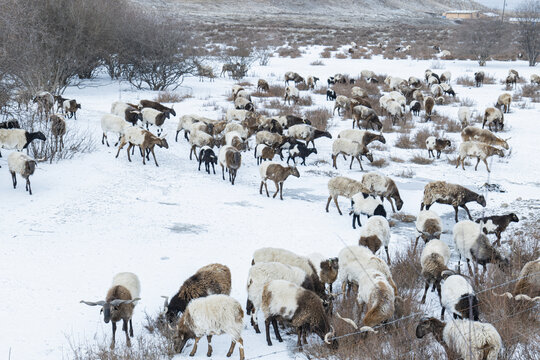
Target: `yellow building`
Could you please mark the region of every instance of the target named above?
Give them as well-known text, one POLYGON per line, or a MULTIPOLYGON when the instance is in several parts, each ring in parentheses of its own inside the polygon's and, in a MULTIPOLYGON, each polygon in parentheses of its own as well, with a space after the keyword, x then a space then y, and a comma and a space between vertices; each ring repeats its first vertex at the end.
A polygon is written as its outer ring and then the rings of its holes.
POLYGON ((453 11, 448 11, 443 13, 443 17, 449 19, 477 19, 481 17, 481 12, 477 10, 455 10, 453 11))

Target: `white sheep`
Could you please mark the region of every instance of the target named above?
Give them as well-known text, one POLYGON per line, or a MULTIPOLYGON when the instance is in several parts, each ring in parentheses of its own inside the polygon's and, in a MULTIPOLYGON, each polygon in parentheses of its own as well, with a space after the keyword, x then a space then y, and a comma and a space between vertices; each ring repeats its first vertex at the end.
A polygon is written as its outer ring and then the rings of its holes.
POLYGON ((124 118, 116 115, 110 114, 104 114, 101 118, 101 126, 103 134, 102 137, 102 145, 106 142, 107 146, 109 146, 107 134, 109 132, 117 133, 119 137, 117 142, 113 146, 117 146, 120 140, 121 136, 125 130, 130 124, 124 120, 124 118))
POLYGON ((145 123, 148 130, 149 125, 154 125, 158 128, 157 133, 159 137, 163 131, 162 126, 164 123, 167 116, 167 113, 156 110, 152 108, 143 108, 141 111, 143 123, 145 123))
POLYGON ((350 102, 350 99, 345 96, 342 95, 338 95, 336 98, 332 114, 334 114, 336 109, 338 110, 338 117, 340 114, 340 110, 342 110, 346 111, 346 110, 349 106, 350 102))
POLYGON ((387 215, 381 200, 362 192, 360 192, 351 197, 352 211, 349 213, 353 215, 352 225, 354 230, 356 227, 355 222, 359 225, 357 226, 362 226, 360 222, 360 215, 365 214, 369 219, 371 216, 378 215, 384 217, 387 215))
POLYGON ((252 102, 246 98, 244 97, 237 97, 234 101, 235 108, 238 110, 245 109, 243 110, 254 111, 254 106, 252 102))
POLYGON ((369 70, 362 70, 361 72, 361 76, 367 80, 365 81, 368 81, 376 77, 376 75, 373 71, 369 70))
POLYGON ((392 124, 395 125, 397 121, 398 120, 402 120, 404 115, 404 111, 402 106, 396 101, 392 99, 392 100, 387 102, 386 105, 386 109, 392 118, 392 124))
POLYGON ((350 199, 357 193, 362 192, 368 194, 369 190, 359 181, 345 177, 338 176, 333 178, 328 181, 328 187, 329 195, 326 206, 326 212, 330 211, 329 210, 329 205, 332 199, 333 199, 336 206, 340 215, 343 215, 339 207, 338 200, 338 196, 344 196, 350 199))
POLYGON ((451 79, 452 76, 450 71, 446 71, 442 73, 440 77, 440 81, 443 82, 450 83, 451 79))
POLYGON ((292 99, 295 104, 297 103, 300 97, 299 91, 296 87, 292 85, 288 85, 285 90, 284 101, 289 103, 288 104, 290 105, 290 100, 292 99))
MULTIPOLYGON (((451 275, 444 280, 441 289, 441 320, 444 320, 444 314, 446 309, 454 319, 460 318, 461 319, 466 318, 478 321, 479 317, 478 304, 478 300, 472 287, 468 281, 462 275, 451 275)), ((446 272, 453 273, 450 271, 444 271, 446 272)))
POLYGON ((338 138, 334 140, 332 147, 332 153, 333 167, 337 169, 337 157, 341 154, 345 157, 346 154, 351 156, 350 170, 352 166, 354 159, 357 159, 360 165, 361 170, 364 170, 360 159, 361 155, 366 156, 371 163, 373 161, 373 157, 366 146, 361 143, 344 138, 338 138))
POLYGON ((243 125, 236 123, 228 123, 225 127, 223 131, 224 135, 230 132, 235 132, 239 133, 242 139, 245 140, 250 136, 250 134, 249 130, 244 127, 243 125))
POLYGON ((429 210, 421 210, 418 215, 415 224, 416 229, 419 233, 415 240, 414 251, 416 248, 417 244, 420 237, 424 240, 426 244, 431 240, 436 239, 440 239, 443 229, 442 225, 442 221, 439 215, 433 211, 429 210))
POLYGON ((252 265, 263 262, 279 262, 288 265, 297 267, 303 270, 307 274, 311 276, 316 274, 315 268, 311 262, 307 257, 298 255, 288 250, 277 248, 266 247, 258 249, 254 252, 252 260, 252 265))
POLYGON ((26 154, 19 152, 12 152, 8 157, 8 167, 12 177, 13 187, 15 189, 17 184, 16 175, 17 173, 26 180, 26 186, 25 188, 31 196, 32 194, 31 186, 29 178, 34 173, 37 162, 26 154))
POLYGON ((320 137, 326 137, 331 139, 332 135, 327 131, 323 131, 316 128, 310 125, 304 124, 297 124, 289 127, 288 132, 289 137, 292 137, 296 139, 305 141, 307 147, 311 141, 312 145, 313 143, 313 147, 315 147, 314 140, 320 137))
POLYGON ((427 79, 428 85, 432 86, 436 84, 439 84, 440 82, 440 80, 436 77, 432 75, 427 79))
POLYGON ((484 113, 484 117, 482 125, 482 129, 484 128, 486 124, 487 124, 490 131, 492 130, 491 126, 493 125, 494 127, 494 131, 502 130, 504 126, 504 117, 503 112, 498 109, 494 107, 487 107, 484 113))
POLYGON ((382 202, 386 198, 390 202, 393 212, 397 211, 396 210, 392 201, 392 198, 396 205, 397 210, 400 211, 403 205, 403 201, 400 196, 397 186, 393 180, 389 177, 384 175, 377 172, 369 172, 364 174, 362 178, 362 183, 371 195, 380 197, 382 202))
POLYGON ((368 95, 367 91, 357 86, 351 88, 351 96, 354 97, 367 97, 368 95))
POLYGON ((227 110, 226 115, 226 120, 229 122, 235 120, 239 121, 243 121, 247 118, 246 117, 249 112, 248 110, 244 110, 240 109, 240 110, 231 108, 227 110))
POLYGON ((241 151, 246 150, 247 146, 246 141, 245 143, 243 139, 241 133, 236 131, 230 131, 225 134, 225 141, 226 145, 230 145, 241 151))
POLYGON ((203 131, 196 130, 192 132, 190 137, 189 142, 191 146, 190 155, 190 161, 193 153, 198 162, 198 158, 196 148, 202 148, 203 146, 207 146, 211 148, 214 146, 214 139, 212 135, 210 135, 203 131))
POLYGON ((442 151, 443 150, 447 147, 451 147, 451 143, 450 140, 440 139, 439 139, 434 136, 429 136, 426 140, 426 148, 428 151, 428 157, 435 157, 434 151, 437 151, 437 159, 439 159, 442 151))
POLYGON ((382 246, 385 249, 387 257, 387 262, 390 263, 388 248, 391 236, 389 224, 385 217, 379 215, 375 215, 368 218, 361 230, 359 244, 368 247, 375 254, 382 246))
MULTIPOLYGON (((0 129, 0 149, 6 149, 11 150, 15 149, 20 151, 26 148, 28 152, 28 147, 32 141, 38 139, 46 142, 46 137, 41 131, 33 132, 29 132, 23 129, 0 129)), ((0 155, 1 158, 1 152, 0 155)))
POLYGON ((472 110, 471 108, 463 106, 461 106, 458 110, 458 119, 460 122, 462 126, 462 128, 464 128, 470 125, 472 116, 473 114, 476 110, 472 110))
POLYGON ((208 341, 208 346, 207 357, 212 356, 211 338, 215 335, 227 334, 232 337, 231 345, 227 354, 227 358, 231 356, 234 350, 236 343, 239 343, 239 348, 240 360, 244 360, 244 350, 243 341, 241 334, 243 327, 243 318, 244 314, 240 304, 233 298, 227 295, 221 294, 217 294, 191 300, 178 322, 174 336, 174 345, 176 353, 180 353, 189 339, 194 338, 195 340, 190 356, 194 356, 197 350, 198 341, 205 335, 208 341))
POLYGON ((530 77, 530 81, 532 85, 533 84, 540 85, 540 76, 536 74, 532 74, 530 77))
POLYGON ((406 80, 403 79, 399 77, 391 76, 389 76, 384 80, 385 84, 389 86, 391 90, 398 90, 400 86, 401 85, 405 85, 407 84, 406 80))
POLYGON ((431 93, 435 98, 440 97, 442 96, 443 92, 443 91, 442 87, 438 84, 432 84, 430 88, 431 93))
POLYGON ((242 160, 241 158, 241 154, 234 146, 226 145, 221 148, 218 157, 218 162, 222 169, 222 177, 224 181, 225 179, 224 172, 226 167, 229 174, 229 180, 233 186, 237 175, 237 170, 240 168, 242 160))
POLYGON ((467 157, 477 157, 477 163, 475 167, 475 172, 481 159, 485 163, 487 171, 490 172, 487 161, 487 158, 494 155, 498 155, 500 157, 504 157, 504 151, 496 147, 486 144, 474 141, 465 141, 460 144, 459 149, 459 153, 458 157, 456 161, 456 169, 461 162, 463 170, 465 170, 464 163, 467 157))
POLYGON ((405 110, 406 104, 406 100, 405 96, 401 93, 397 91, 391 91, 388 95, 393 99, 405 110))
POLYGON ((449 261, 451 254, 449 247, 442 241, 435 239, 428 242, 422 251, 420 261, 422 269, 422 275, 426 281, 425 290, 421 302, 424 305, 429 286, 433 284, 432 290, 437 290, 439 298, 441 298, 441 283, 443 271, 448 270, 447 265, 449 261))

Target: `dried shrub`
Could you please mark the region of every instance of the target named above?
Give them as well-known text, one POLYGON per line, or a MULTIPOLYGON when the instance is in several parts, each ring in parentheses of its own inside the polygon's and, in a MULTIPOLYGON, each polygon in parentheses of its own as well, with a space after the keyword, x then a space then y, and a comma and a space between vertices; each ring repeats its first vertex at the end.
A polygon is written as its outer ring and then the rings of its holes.
POLYGON ((325 49, 324 51, 320 53, 320 57, 323 58, 330 58, 331 56, 331 52, 329 50, 325 49))
POLYGON ((235 84, 241 86, 246 87, 253 86, 253 84, 251 82, 247 81, 242 81, 235 84))
POLYGON ((397 156, 390 156, 390 160, 393 162, 398 163, 404 163, 405 161, 404 159, 396 157, 397 156))
POLYGON ((411 149, 415 147, 415 145, 408 134, 403 133, 397 136, 394 146, 399 148, 406 149, 411 149))
POLYGON ((413 163, 421 165, 425 165, 432 164, 434 160, 429 158, 424 157, 419 154, 416 154, 409 160, 413 163))
POLYGON ((517 93, 518 94, 522 97, 526 97, 531 99, 531 102, 540 102, 540 90, 538 86, 536 85, 528 84, 526 85, 522 85, 520 89, 517 93))
POLYGON ((461 123, 456 120, 451 119, 447 116, 434 112, 431 117, 432 121, 436 125, 436 129, 439 130, 450 133, 454 133, 461 132, 462 128, 461 123))
POLYGON ((325 65, 324 62, 323 62, 320 60, 316 60, 312 62, 311 61, 310 65, 315 66, 323 66, 325 65))
POLYGON ((385 167, 389 165, 388 161, 384 158, 380 158, 376 160, 375 160, 369 164, 372 166, 379 168, 385 167))
POLYGON ((182 101, 188 98, 192 98, 192 95, 189 94, 181 95, 180 94, 168 91, 163 91, 158 93, 158 94, 154 99, 154 101, 162 103, 177 103, 182 101))
POLYGON ((317 108, 313 110, 309 110, 304 113, 304 117, 309 120, 314 127, 320 130, 326 130, 328 127, 328 121, 332 116, 330 111, 326 108, 317 108))
POLYGON ((458 100, 460 104, 460 106, 471 107, 476 105, 476 101, 474 99, 467 97, 463 98, 458 98, 458 100))
POLYGON ((485 75, 484 79, 483 84, 496 84, 497 80, 496 79, 493 75, 489 74, 485 74, 485 75))
POLYGON ((437 137, 438 133, 433 130, 429 128, 423 128, 419 130, 418 130, 413 137, 413 142, 414 146, 418 149, 424 149, 426 146, 426 141, 428 137, 433 136, 437 137))
POLYGON ((312 97, 308 95, 306 96, 301 96, 297 102, 296 105, 301 106, 312 106, 313 104, 313 99, 311 98, 312 97))
POLYGON ((335 56, 335 58, 340 59, 347 59, 348 57, 348 55, 344 53, 336 53, 335 56))
POLYGON ((277 50, 279 57, 285 57, 296 58, 301 57, 302 54, 298 48, 288 47, 282 47, 277 50))
POLYGON ((395 177, 396 176, 404 178, 413 178, 415 174, 415 172, 411 169, 405 169, 397 173, 395 173, 395 177))
POLYGON ((318 87, 313 90, 313 93, 322 95, 326 95, 328 88, 327 86, 320 86, 322 87, 318 87))
POLYGON ((281 100, 277 99, 273 99, 266 103, 265 106, 266 108, 271 109, 276 109, 281 114, 290 114, 295 113, 297 108, 294 104, 291 106, 281 100))

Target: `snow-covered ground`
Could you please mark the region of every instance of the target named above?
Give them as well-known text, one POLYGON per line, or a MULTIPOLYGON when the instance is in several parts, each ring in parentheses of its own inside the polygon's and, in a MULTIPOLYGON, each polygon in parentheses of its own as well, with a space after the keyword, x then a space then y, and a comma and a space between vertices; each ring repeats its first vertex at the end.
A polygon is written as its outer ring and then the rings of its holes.
MULTIPOLYGON (((176 144, 174 137, 179 116, 194 113, 221 119, 222 112, 209 105, 232 107, 226 99, 234 82, 222 77, 211 83, 188 77, 177 92, 194 96, 174 106, 178 116, 164 123, 170 148, 156 150, 159 167, 150 162, 144 167, 138 154, 128 163, 124 149, 116 160, 116 148, 101 145, 100 116, 109 111, 111 102, 119 99, 132 102, 156 96, 155 92, 134 90, 126 83, 111 82, 105 76, 67 90, 65 96, 75 98, 83 104, 76 120, 68 120, 68 126, 90 131, 98 143, 96 151, 60 163, 40 164, 32 178, 33 197, 25 193, 23 182, 13 191, 6 161, 9 151, 4 151, 0 163, 1 222, 0 285, 2 296, 0 311, 0 357, 6 358, 11 350, 11 359, 57 359, 70 357, 69 341, 75 344, 110 341, 111 327, 103 322, 98 310, 78 303, 82 299, 94 301, 103 299, 114 274, 123 270, 138 273, 142 286, 141 301, 134 312, 135 335, 143 333, 144 313, 156 314, 162 305, 161 295, 173 295, 185 279, 202 266, 214 262, 226 264, 232 271, 232 295, 244 306, 246 298, 245 282, 253 251, 264 246, 283 247, 302 254, 314 252, 335 256, 344 245, 356 244, 359 231, 351 229, 351 217, 339 216, 332 203, 328 214, 324 211, 329 174, 342 175, 360 179, 362 175, 357 163, 350 171, 347 163, 339 158, 337 171, 331 168, 331 138, 316 139, 318 154, 307 159, 308 166, 299 166, 300 178, 289 178, 284 185, 284 201, 259 195, 259 174, 253 154, 246 152, 234 186, 222 180, 219 167, 215 176, 197 170, 197 164, 188 158, 189 146, 181 136, 176 144)), ((536 158, 540 133, 538 104, 533 104, 524 110, 512 105, 512 112, 506 115, 504 137, 510 137, 511 154, 509 158, 493 159, 490 183, 500 184, 507 193, 487 193, 486 214, 514 211, 521 216, 529 216, 529 204, 515 199, 540 199, 540 165, 536 158)), ((480 69, 474 61, 447 61, 322 59, 324 66, 310 66, 322 49, 314 46, 301 59, 271 58, 268 66, 254 66, 246 80, 255 85, 259 77, 281 85, 285 71, 296 71, 303 75, 313 74, 323 80, 338 72, 357 75, 364 69, 407 78, 412 75, 423 78, 424 70, 436 66, 435 72, 452 71, 453 80, 462 75, 470 76, 480 69)), ((449 165, 444 154, 431 165, 389 162, 389 166, 379 169, 362 162, 366 170, 377 170, 394 178, 405 202, 402 212, 417 215, 424 185, 431 180, 443 180, 462 184, 476 191, 488 179, 484 164, 476 173, 471 165, 464 171, 449 165), (395 176, 409 169, 415 174, 411 179, 395 176)), ((504 87, 498 84, 475 88, 462 87, 452 82, 458 96, 474 99, 479 112, 494 103, 504 87)), ((244 338, 247 358, 286 349, 292 338, 268 348, 263 336, 254 333, 246 316, 244 338)), ((490 62, 482 70, 498 79, 504 78, 511 67, 527 80, 536 69, 528 67, 526 62, 490 62)), ((415 237, 414 224, 399 223, 392 229, 391 256, 415 237)), ((427 157, 427 151, 398 149, 392 146, 397 134, 386 134, 386 150, 374 150, 375 158, 395 156, 406 160, 418 152, 427 157)), ((442 215, 446 231, 442 239, 450 244, 454 213, 451 206, 435 205, 431 208, 442 215)), ((224 359, 230 339, 223 335, 214 339, 214 359, 224 359)), ((340 130, 351 127, 351 121, 335 116, 329 130, 335 137, 340 130)), ((458 104, 436 107, 437 111, 457 119, 458 104)), ((311 94, 315 107, 333 108, 323 95, 311 94)), ((441 310, 432 297, 425 308, 427 314, 436 314, 441 310)), ((481 215, 484 209, 474 203, 470 207, 473 216, 481 215)), ((124 346, 124 337, 119 328, 117 335, 117 346, 124 346)), ((196 358, 206 357, 204 340, 196 358)), ((271 358, 291 358, 293 353, 285 352, 271 358)), ((459 133, 448 135, 459 144, 459 133)), ((348 201, 341 199, 342 209, 348 208, 348 201)), ((460 209, 460 219, 466 218, 460 209)))

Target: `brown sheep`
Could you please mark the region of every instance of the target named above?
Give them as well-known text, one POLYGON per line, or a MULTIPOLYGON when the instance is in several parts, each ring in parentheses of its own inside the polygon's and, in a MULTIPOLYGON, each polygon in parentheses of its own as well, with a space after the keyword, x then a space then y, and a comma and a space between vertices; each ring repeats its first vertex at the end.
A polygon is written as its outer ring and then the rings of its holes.
POLYGON ((64 100, 63 104, 62 102, 62 107, 65 114, 69 116, 67 117, 70 118, 74 117, 76 121, 76 113, 78 109, 81 109, 81 104, 78 104, 75 99, 70 99, 68 100, 64 100))
POLYGON ((274 156, 275 156, 275 152, 273 148, 264 144, 258 144, 255 148, 255 157, 257 160, 257 165, 259 165, 264 161, 269 160, 269 161, 273 160, 274 156))
POLYGON ((237 149, 230 145, 226 145, 220 149, 220 152, 218 156, 218 161, 222 168, 222 177, 225 181, 224 172, 226 167, 229 173, 229 180, 233 186, 236 178, 237 172, 241 165, 241 153, 237 149))
POLYGON ((291 175, 296 177, 300 177, 300 174, 295 166, 289 166, 285 167, 277 163, 269 161, 264 163, 259 167, 261 179, 260 190, 260 195, 262 192, 263 184, 265 188, 267 196, 269 197, 269 194, 267 186, 267 180, 273 180, 276 186, 276 191, 273 196, 274 199, 277 195, 279 191, 280 195, 280 199, 283 200, 282 194, 283 186, 284 181, 291 175))
POLYGON ((162 112, 166 113, 166 117, 169 118, 171 113, 173 116, 177 116, 175 111, 172 107, 170 108, 163 105, 161 103, 149 100, 140 100, 139 104, 139 108, 141 109, 147 107, 152 108, 161 112, 162 112))
POLYGON ((508 93, 504 93, 499 96, 496 104, 495 107, 500 110, 504 113, 508 113, 510 109, 510 105, 512 100, 512 95, 508 93))
POLYGON ((423 199, 421 205, 421 211, 425 206, 428 211, 432 204, 436 202, 438 203, 452 205, 455 211, 455 222, 458 223, 458 207, 465 209, 470 220, 473 220, 466 205, 469 202, 474 201, 484 207, 486 206, 486 201, 484 197, 460 185, 448 183, 443 181, 434 181, 427 184, 424 189, 423 199))
POLYGON ((139 146, 143 160, 143 164, 146 165, 145 158, 149 160, 149 154, 152 153, 156 166, 159 166, 156 159, 154 151, 155 145, 168 149, 167 139, 158 137, 147 130, 134 127, 126 129, 124 134, 122 135, 116 158, 117 158, 122 148, 129 142, 127 150, 128 159, 131 163, 130 150, 135 146, 139 146))
POLYGON ((258 82, 257 86, 257 90, 260 91, 268 92, 269 90, 269 85, 267 81, 263 79, 259 79, 258 82))
POLYGON ((52 121, 51 128, 51 132, 54 137, 55 141, 55 151, 60 150, 60 151, 64 148, 63 137, 66 133, 66 124, 65 120, 61 115, 57 114, 53 114, 48 118, 52 121), (60 143, 60 149, 58 149, 58 143, 60 143))
POLYGON ((494 131, 503 130, 504 124, 504 116, 502 111, 501 111, 497 108, 492 107, 488 107, 485 111, 482 125, 482 129, 484 128, 486 124, 487 124, 490 131, 492 130, 491 126, 494 125, 494 131))
POLYGON ((230 269, 226 266, 218 263, 214 263, 202 267, 196 271, 196 273, 184 281, 178 292, 171 298, 170 302, 166 301, 166 306, 165 315, 168 321, 172 323, 179 313, 183 313, 191 300, 213 294, 222 294, 229 295, 231 290, 231 274, 230 269))
POLYGON ((519 279, 516 284, 512 293, 507 292, 497 296, 505 296, 519 300, 536 301, 540 300, 540 259, 536 259, 525 264, 518 277, 519 279))
POLYGON ((486 129, 482 129, 472 126, 468 126, 461 131, 461 137, 463 141, 476 141, 490 145, 495 146, 499 146, 507 150, 510 148, 507 142, 508 139, 504 140, 500 138, 495 135, 490 131, 486 129))
POLYGON ((435 104, 435 100, 431 96, 427 96, 424 101, 424 105, 426 117, 426 121, 431 120, 432 111, 435 104))

